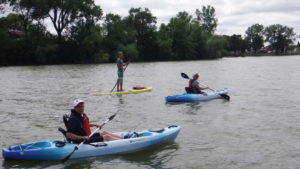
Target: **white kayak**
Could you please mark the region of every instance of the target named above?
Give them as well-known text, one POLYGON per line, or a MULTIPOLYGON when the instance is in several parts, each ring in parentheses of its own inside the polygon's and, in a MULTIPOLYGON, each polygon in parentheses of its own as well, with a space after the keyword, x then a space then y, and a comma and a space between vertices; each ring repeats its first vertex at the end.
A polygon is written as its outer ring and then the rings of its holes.
MULTIPOLYGON (((156 146, 163 143, 173 142, 177 136, 181 128, 178 126, 173 125, 168 127, 163 128, 154 130, 145 130, 139 131, 134 134, 131 134, 131 138, 117 140, 106 142, 101 142, 86 144, 81 145, 78 150, 75 151, 70 158, 81 158, 86 157, 107 155, 114 154, 122 154, 134 152, 139 151, 156 146)), ((72 152, 77 144, 74 144, 66 141, 66 139, 56 139, 54 140, 50 140, 30 143, 12 146, 7 148, 3 148, 2 152, 4 159, 23 160, 62 160, 72 152)), ((122 136, 126 136, 129 132, 120 132, 115 134, 122 136)))

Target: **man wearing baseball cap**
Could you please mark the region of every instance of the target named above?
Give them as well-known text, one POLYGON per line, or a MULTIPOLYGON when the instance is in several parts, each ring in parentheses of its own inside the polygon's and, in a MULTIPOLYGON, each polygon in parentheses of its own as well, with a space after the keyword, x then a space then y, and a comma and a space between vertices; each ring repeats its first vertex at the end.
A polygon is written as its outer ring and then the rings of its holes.
POLYGON ((88 118, 84 112, 84 101, 80 99, 75 99, 73 103, 73 109, 71 110, 71 114, 68 121, 67 128, 67 137, 75 143, 79 143, 89 138, 89 142, 97 142, 110 141, 114 140, 123 139, 123 137, 118 135, 113 134, 105 131, 100 131, 99 133, 95 133, 90 139, 89 136, 91 133, 90 127, 97 127, 101 128, 103 126, 95 124, 90 124, 88 118))

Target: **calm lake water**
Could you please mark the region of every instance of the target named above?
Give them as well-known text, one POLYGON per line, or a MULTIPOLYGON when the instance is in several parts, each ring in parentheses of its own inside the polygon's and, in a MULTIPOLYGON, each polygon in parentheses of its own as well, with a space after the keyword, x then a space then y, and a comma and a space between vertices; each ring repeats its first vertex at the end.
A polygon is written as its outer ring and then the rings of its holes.
POLYGON ((300 167, 300 56, 284 56, 280 57, 260 57, 226 58, 218 60, 200 61, 136 63, 130 63, 125 73, 124 88, 129 88, 133 86, 152 86, 154 91, 134 95, 112 96, 91 96, 96 92, 106 92, 111 90, 116 81, 116 64, 37 66, 0 67, 0 126, 1 130, 0 143, 1 148, 17 144, 63 137, 56 129, 63 126, 62 115, 69 112, 74 98, 80 98, 86 100, 86 112, 93 123, 101 123, 113 113, 118 112, 117 116, 103 128, 108 131, 129 131, 164 127, 173 124, 180 125, 182 129, 174 144, 163 145, 149 150, 127 155, 117 155, 70 160, 64 164, 59 161, 6 161, 0 155, 0 168, 46 168, 50 169, 63 168, 156 168, 167 169, 171 168, 228 169, 295 169, 300 167), (181 71, 191 76, 196 72, 200 73, 200 81, 214 89, 229 88, 231 98, 229 102, 222 99, 195 103, 165 104, 164 97, 170 95, 183 93, 188 81, 180 76, 181 71))

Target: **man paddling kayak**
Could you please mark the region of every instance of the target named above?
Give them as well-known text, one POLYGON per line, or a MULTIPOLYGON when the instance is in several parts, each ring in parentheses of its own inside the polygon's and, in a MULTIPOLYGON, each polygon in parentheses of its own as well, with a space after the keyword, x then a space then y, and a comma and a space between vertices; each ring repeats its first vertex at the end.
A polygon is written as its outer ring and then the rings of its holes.
POLYGON ((188 85, 188 87, 186 89, 187 93, 203 94, 207 94, 201 90, 209 89, 209 87, 201 87, 199 81, 198 83, 199 75, 198 73, 197 73, 193 75, 193 79, 190 79, 188 85))
POLYGON ((123 60, 124 56, 124 55, 122 51, 118 51, 117 54, 117 62, 118 74, 117 87, 117 91, 123 91, 123 80, 124 72, 126 67, 124 67, 130 63, 131 62, 126 62, 125 64, 123 60))
MULTIPOLYGON (((79 99, 75 99, 73 103, 74 107, 71 111, 71 114, 68 121, 67 128, 67 132, 66 136, 75 143, 79 143, 83 141, 88 139, 88 138, 91 133, 90 127, 97 127, 101 128, 103 126, 95 124, 90 124, 88 118, 84 112, 84 101, 79 99)), ((89 142, 97 142, 110 141, 114 140, 123 139, 123 137, 118 135, 113 134, 105 131, 100 131, 100 132, 93 135, 89 140, 89 142)))

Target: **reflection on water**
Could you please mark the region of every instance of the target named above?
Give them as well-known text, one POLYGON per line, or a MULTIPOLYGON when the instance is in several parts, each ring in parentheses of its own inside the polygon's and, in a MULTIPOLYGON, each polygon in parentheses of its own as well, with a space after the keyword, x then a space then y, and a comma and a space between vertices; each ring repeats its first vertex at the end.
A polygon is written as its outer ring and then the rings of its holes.
POLYGON ((189 115, 196 115, 202 107, 203 106, 202 102, 166 102, 166 104, 168 107, 172 107, 176 106, 179 107, 184 108, 184 111, 181 111, 189 115))
POLYGON ((174 144, 161 146, 141 152, 125 155, 119 155, 71 160, 64 164, 59 161, 5 161, 1 159, 2 164, 0 168, 44 168, 52 169, 61 168, 182 168, 199 168, 212 169, 235 168, 251 169, 282 168, 299 168, 300 164, 299 147, 300 134, 299 125, 300 117, 299 113, 300 69, 300 56, 289 56, 285 57, 257 57, 227 58, 216 60, 176 62, 133 63, 128 67, 124 81, 124 88, 130 88, 137 85, 153 87, 153 91, 144 93, 115 96, 92 96, 96 91, 109 92, 116 81, 115 72, 115 64, 71 65, 0 67, 0 126, 1 130, 0 141, 1 147, 43 140, 62 138, 61 133, 57 132, 58 126, 63 126, 62 115, 70 112, 74 98, 80 98, 86 101, 86 112, 93 123, 101 123, 108 117, 117 112, 117 116, 105 126, 104 130, 114 132, 139 130, 165 127, 169 125, 178 125, 182 128, 174 144), (190 75, 196 72, 200 73, 202 83, 206 84, 215 89, 229 88, 230 101, 219 99, 204 102, 184 103, 165 103, 164 98, 169 95, 182 94, 187 81, 180 76, 181 71, 190 75))
MULTIPOLYGON (((88 168, 92 168, 94 161, 94 159, 92 158, 84 158, 82 159, 71 159, 64 164, 63 163, 64 167, 62 168, 67 169, 77 169, 88 168)), ((101 168, 101 166, 98 167, 101 168)))
POLYGON ((119 103, 120 106, 124 104, 125 102, 122 96, 124 95, 115 95, 118 97, 119 103))
POLYGON ((27 161, 9 160, 4 160, 2 167, 5 169, 18 168, 47 168, 51 166, 51 168, 62 168, 64 165, 60 162, 62 161, 27 161))
POLYGON ((140 165, 147 166, 149 166, 153 168, 165 168, 164 166, 170 161, 171 161, 176 154, 175 152, 179 149, 179 145, 175 143, 171 144, 164 144, 156 147, 152 149, 148 149, 143 151, 129 154, 125 155, 122 156, 122 159, 127 161, 136 163, 140 165))

